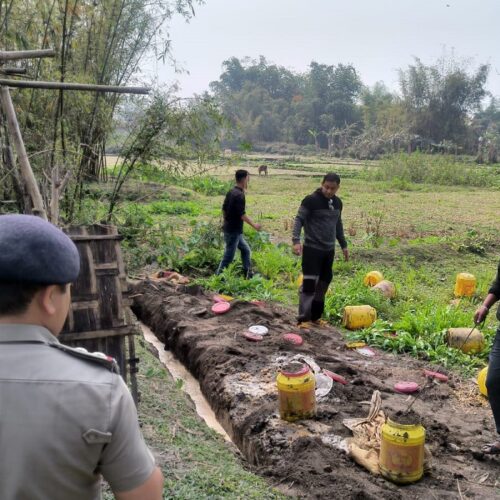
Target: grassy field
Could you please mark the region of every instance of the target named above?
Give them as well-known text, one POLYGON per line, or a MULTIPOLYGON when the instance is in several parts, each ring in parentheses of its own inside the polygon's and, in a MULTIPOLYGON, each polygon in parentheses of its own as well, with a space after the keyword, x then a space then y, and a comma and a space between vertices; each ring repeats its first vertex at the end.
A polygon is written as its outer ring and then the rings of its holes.
MULTIPOLYGON (((311 167, 340 171, 343 178, 339 194, 344 203, 343 220, 353 259, 348 263, 337 260, 334 267, 335 276, 327 306, 327 317, 338 326, 344 305, 368 303, 377 307, 380 319, 374 332, 360 332, 366 338, 394 328, 409 333, 417 340, 423 335, 440 342, 445 328, 453 326, 468 326, 480 298, 484 296, 493 277, 499 253, 498 218, 500 211, 500 170, 496 167, 476 167, 449 159, 413 155, 409 157, 394 157, 365 167, 361 176, 348 176, 349 169, 359 170, 359 165, 334 165, 322 159, 310 158, 302 163, 304 169, 311 167), (363 274, 376 268, 395 283, 398 293, 396 299, 387 302, 361 285, 363 274), (477 295, 450 307, 456 273, 472 272, 478 279, 477 295), (417 323, 411 317, 416 310, 425 310, 429 313, 417 323), (412 176, 421 181, 433 177, 447 185, 410 181, 412 176), (467 179, 472 179, 477 186, 467 185, 467 179), (439 323, 428 318, 441 317, 439 323)), ((199 278, 204 286, 242 297, 281 301, 295 307, 297 300, 296 279, 299 273, 299 261, 290 251, 291 227, 301 199, 319 186, 322 174, 298 176, 296 170, 271 170, 268 176, 252 175, 247 196, 247 213, 264 226, 261 233, 246 229, 256 267, 262 276, 249 281, 240 280, 237 264, 221 277, 212 276, 222 253, 220 209, 224 194, 231 185, 231 177, 236 168, 248 168, 253 174, 264 159, 253 156, 206 167, 211 172, 198 177, 173 178, 162 168, 144 167, 128 181, 113 219, 122 229, 129 271, 135 274, 158 267, 170 267, 199 278)), ((82 213, 85 220, 99 218, 105 214, 108 184, 93 187, 82 213)), ((453 352, 437 356, 440 362, 473 368, 484 362, 484 357, 464 358, 453 352)), ((386 348, 425 354, 430 344, 403 345, 383 340, 386 348)), ((485 332, 490 339, 494 326, 494 319, 489 318, 485 332)))
MULTIPOLYGON (((500 253, 497 218, 500 211, 500 170, 496 167, 487 168, 421 158, 416 165, 414 159, 391 159, 368 165, 334 165, 322 159, 283 159, 279 168, 271 168, 268 177, 252 175, 247 198, 247 213, 264 227, 261 233, 246 229, 246 236, 253 250, 253 261, 260 275, 250 280, 241 279, 239 259, 220 276, 212 275, 221 257, 220 209, 225 192, 232 184, 232 176, 236 168, 248 168, 254 175, 263 158, 253 157, 211 166, 203 177, 174 178, 161 168, 145 167, 127 182, 113 219, 125 237, 123 244, 129 272, 134 275, 143 275, 159 268, 173 268, 191 276, 207 288, 246 299, 276 300, 295 308, 297 303, 297 280, 301 263, 290 251, 291 226, 301 200, 320 185, 322 171, 338 170, 343 178, 339 194, 344 204, 343 219, 352 257, 348 264, 337 257, 334 267, 334 280, 327 297, 326 318, 339 329, 345 305, 370 304, 377 309, 379 319, 372 327, 356 332, 342 330, 347 340, 358 339, 388 351, 408 353, 472 377, 486 363, 488 350, 471 356, 447 347, 443 337, 449 327, 472 327, 473 312, 484 297, 494 276, 500 253), (377 269, 396 285, 397 296, 390 301, 362 285, 364 273, 377 269), (476 296, 454 301, 453 288, 457 272, 470 272, 476 276, 478 284, 476 296), (438 183, 425 182, 427 160, 429 177, 437 179, 438 183)), ((200 424, 187 404, 186 421, 172 433, 170 406, 177 408, 186 397, 177 393, 162 369, 145 364, 142 377, 144 400, 142 412, 145 429, 158 449, 176 450, 172 459, 179 468, 166 467, 168 496, 181 498, 253 498, 249 492, 257 491, 255 498, 273 498, 266 485, 244 471, 223 443, 200 424), (231 477, 221 475, 226 468, 235 472, 231 477), (154 398, 164 390, 165 399, 159 402, 154 398), (191 430, 194 426, 196 434, 182 431, 183 426, 191 430), (214 450, 216 459, 208 459, 214 450)), ((81 213, 83 223, 98 220, 105 216, 111 182, 92 186, 81 213)), ((482 330, 489 345, 492 340, 497 323, 492 312, 482 330)))

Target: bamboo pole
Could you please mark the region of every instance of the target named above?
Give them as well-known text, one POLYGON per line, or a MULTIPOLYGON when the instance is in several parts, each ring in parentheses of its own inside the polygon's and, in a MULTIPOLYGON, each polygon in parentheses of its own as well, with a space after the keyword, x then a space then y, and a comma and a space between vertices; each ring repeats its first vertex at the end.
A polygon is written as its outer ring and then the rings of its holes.
POLYGON ((24 74, 28 73, 26 67, 9 67, 5 66, 1 68, 0 69, 0 74, 11 75, 18 75, 24 74))
POLYGON ((105 92, 137 94, 148 94, 151 88, 143 87, 129 87, 89 84, 85 84, 62 82, 25 81, 21 80, 0 79, 0 85, 18 88, 56 89, 105 92))
POLYGON ((57 161, 52 171, 50 180, 51 184, 50 216, 50 220, 54 225, 59 226, 59 202, 62 195, 71 176, 71 172, 69 169, 66 173, 63 178, 60 177, 60 173, 57 161))
POLYGON ((0 51, 0 65, 4 61, 36 58, 51 57, 55 57, 55 50, 51 49, 44 49, 42 50, 36 50, 14 51, 0 51))
POLYGON ((38 185, 30 164, 26 151, 14 108, 9 91, 8 87, 0 86, 0 98, 3 110, 7 118, 7 126, 10 132, 19 160, 21 174, 26 184, 33 206, 33 213, 47 220, 47 215, 44 206, 43 199, 39 190, 38 185))

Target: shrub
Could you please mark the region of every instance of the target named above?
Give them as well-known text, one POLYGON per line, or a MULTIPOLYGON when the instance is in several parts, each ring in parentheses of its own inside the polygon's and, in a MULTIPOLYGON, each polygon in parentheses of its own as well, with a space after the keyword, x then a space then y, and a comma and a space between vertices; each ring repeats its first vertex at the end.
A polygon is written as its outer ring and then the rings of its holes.
POLYGON ((471 166, 455 161, 453 157, 442 155, 429 155, 416 152, 411 154, 398 154, 385 157, 379 167, 365 173, 368 177, 377 180, 391 181, 393 188, 399 186, 403 189, 408 189, 407 183, 449 185, 476 186, 488 187, 500 184, 500 178, 490 169, 483 167, 471 166))

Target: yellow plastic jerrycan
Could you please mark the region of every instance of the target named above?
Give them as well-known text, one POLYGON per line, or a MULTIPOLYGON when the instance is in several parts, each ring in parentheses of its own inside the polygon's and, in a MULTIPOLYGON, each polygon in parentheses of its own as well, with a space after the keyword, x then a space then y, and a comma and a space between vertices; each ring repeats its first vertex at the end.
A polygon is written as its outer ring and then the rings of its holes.
POLYGON ((484 340, 484 336, 479 330, 475 328, 471 330, 470 328, 449 328, 447 332, 446 339, 449 346, 462 350, 462 352, 471 354, 480 352, 483 350, 485 342, 484 340))
POLYGON ((362 305, 360 306, 346 306, 344 309, 343 319, 342 324, 348 329, 353 330, 365 328, 371 325, 377 318, 377 314, 376 309, 368 305, 362 305))
POLYGON ((303 280, 303 275, 304 274, 300 273, 296 281, 296 286, 298 287, 302 286, 303 280))
POLYGON ((363 282, 365 286, 370 286, 370 287, 375 285, 382 281, 384 278, 381 272, 377 271, 371 271, 365 275, 363 282))
POLYGON ((488 371, 488 367, 486 367, 481 370, 480 371, 478 375, 477 381, 479 388, 480 393, 484 396, 488 398, 488 393, 486 385, 486 380, 488 371))
POLYGON ((422 477, 423 473, 425 434, 425 428, 419 424, 414 424, 408 425, 395 422, 388 418, 381 430, 381 442, 379 462, 379 466, 382 476, 395 483, 402 484, 406 484, 416 482, 422 477))
POLYGON ((476 280, 475 276, 469 273, 458 273, 456 279, 454 290, 454 295, 458 297, 469 296, 467 297, 473 296, 476 290, 476 280))
POLYGON ((314 375, 306 364, 294 362, 287 365, 280 371, 277 377, 277 386, 278 390, 280 418, 290 422, 297 420, 312 418, 316 412, 315 381, 314 375))

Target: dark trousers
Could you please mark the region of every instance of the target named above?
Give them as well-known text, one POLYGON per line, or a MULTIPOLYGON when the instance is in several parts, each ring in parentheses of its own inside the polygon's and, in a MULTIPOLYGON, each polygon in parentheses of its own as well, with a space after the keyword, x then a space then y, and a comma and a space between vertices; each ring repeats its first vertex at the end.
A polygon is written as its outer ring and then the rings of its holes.
POLYGON ((249 245, 245 240, 242 233, 232 232, 224 232, 225 248, 222 259, 216 272, 217 275, 232 262, 235 256, 236 250, 239 249, 241 253, 242 264, 245 276, 247 276, 251 271, 251 251, 249 245))
POLYGON ((334 257, 334 250, 328 251, 324 251, 304 246, 302 256, 302 263, 303 283, 299 290, 299 311, 298 322, 313 321, 320 319, 324 310, 325 296, 333 277, 333 273, 332 269, 334 257))
POLYGON ((493 413, 497 432, 500 434, 500 326, 497 330, 495 339, 490 353, 488 371, 486 382, 489 402, 493 413))

